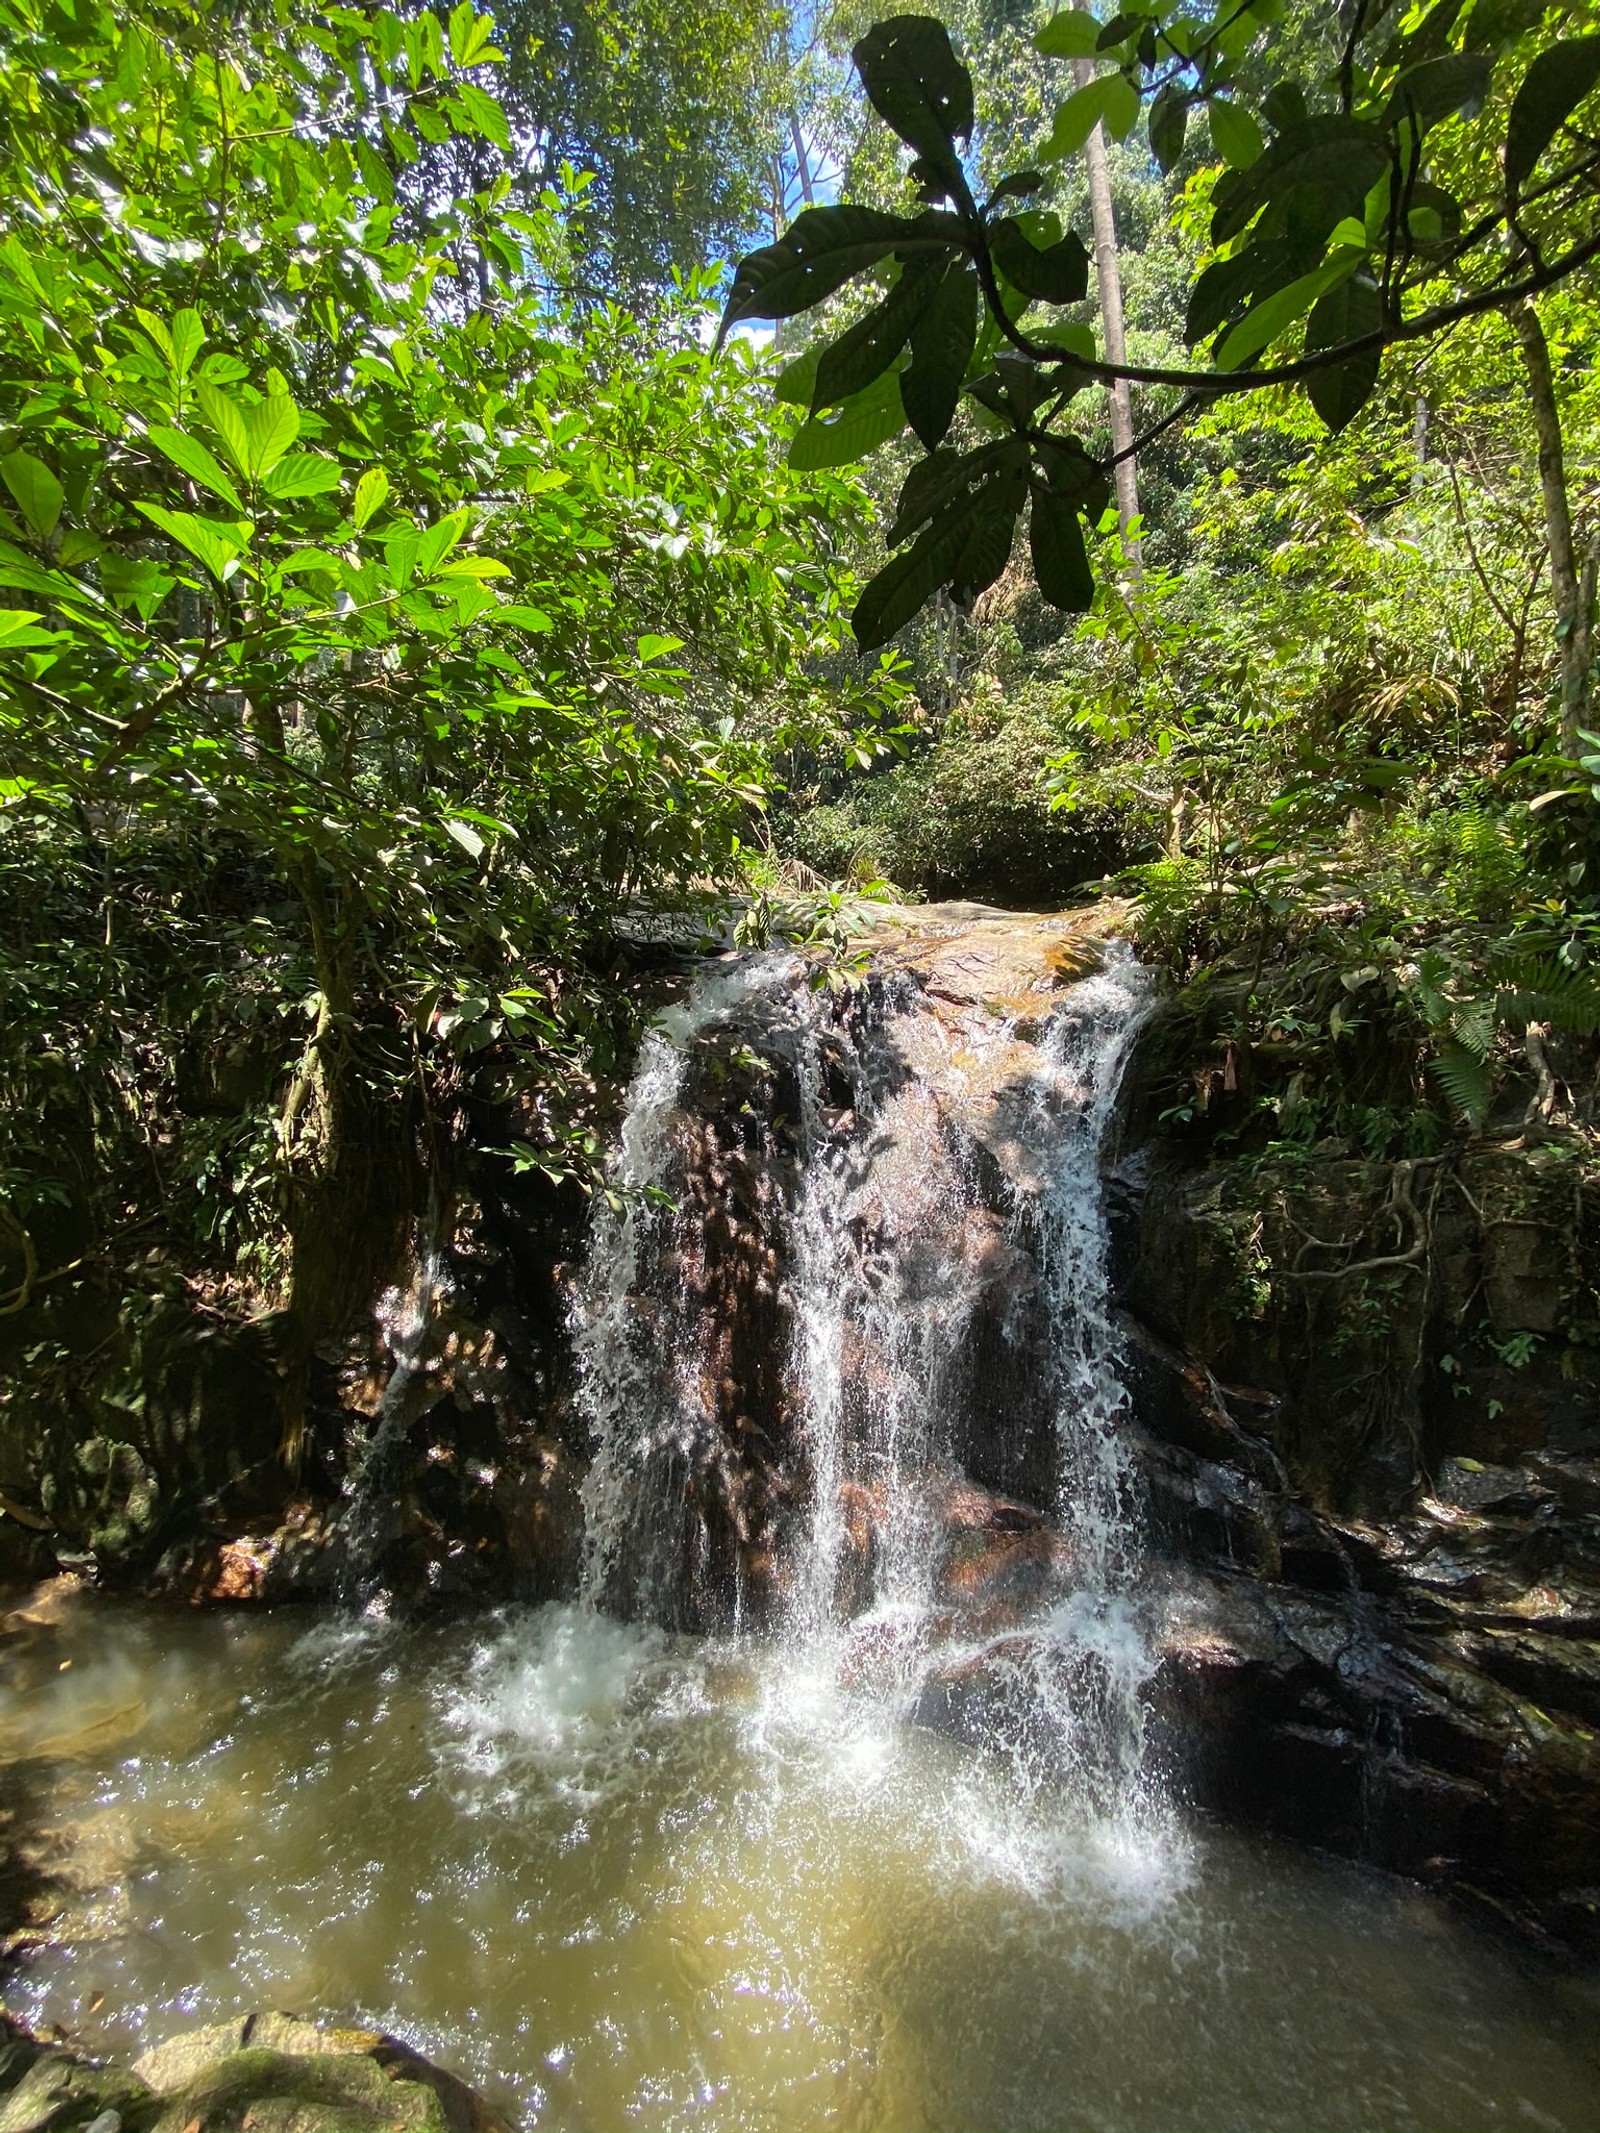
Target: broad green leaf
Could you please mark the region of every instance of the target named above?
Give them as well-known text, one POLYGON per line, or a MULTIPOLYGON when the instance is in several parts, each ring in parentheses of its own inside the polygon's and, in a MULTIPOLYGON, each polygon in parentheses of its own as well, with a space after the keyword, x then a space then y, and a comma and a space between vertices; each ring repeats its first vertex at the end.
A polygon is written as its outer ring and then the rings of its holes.
POLYGON ((206 446, 189 434, 167 425, 153 425, 147 432, 148 440, 186 474, 239 511, 243 510, 242 500, 235 485, 206 446))
POLYGON ((1093 605, 1095 588, 1078 507, 1073 501, 1047 491, 1033 495, 1030 518, 1030 549, 1035 577, 1044 598, 1057 608, 1070 613, 1087 612, 1093 605))
POLYGON ((823 351, 818 360, 811 406, 814 412, 843 403, 872 383, 897 359, 940 286, 945 263, 934 253, 912 260, 886 298, 823 351))
POLYGON ((1423 129, 1459 111, 1480 109, 1489 86, 1490 62, 1484 54, 1469 52, 1449 52, 1406 69, 1396 81, 1384 119, 1391 126, 1407 118, 1423 129))
POLYGON ((1139 94, 1121 73, 1109 73, 1083 86, 1057 108, 1052 134, 1040 153, 1045 160, 1057 161, 1082 149, 1097 124, 1104 126, 1107 133, 1120 140, 1131 130, 1140 109, 1139 94))
POLYGON ((1600 82, 1600 35, 1557 42, 1535 56, 1517 90, 1509 116, 1504 158, 1507 191, 1515 198, 1559 129, 1600 82))
POLYGON ((1096 53, 1101 25, 1093 15, 1081 9, 1068 9, 1057 12, 1034 38, 1035 47, 1044 56, 1054 58, 1089 57, 1096 53))
POLYGON ((352 518, 356 528, 363 528, 367 525, 388 496, 390 487, 388 476, 382 468, 372 468, 363 473, 356 486, 352 510, 352 518))
POLYGON ((801 214, 778 241, 741 259, 722 318, 719 341, 734 324, 750 318, 784 319, 813 307, 853 277, 898 250, 950 242, 948 235, 920 235, 927 218, 906 218, 865 207, 812 207, 801 214))
POLYGON ((785 367, 773 384, 774 397, 781 402, 809 409, 812 404, 818 365, 826 344, 818 343, 804 351, 785 367))
POLYGON ((248 471, 255 479, 265 475, 286 455, 300 431, 300 413, 293 400, 287 393, 272 393, 244 409, 244 420, 247 439, 248 471))
POLYGON ((493 17, 478 15, 471 0, 461 0, 450 14, 448 27, 451 57, 456 66, 464 68, 477 64, 490 45, 494 31, 493 17))
POLYGON ((49 540, 59 520, 64 498, 62 486, 50 469, 30 453, 17 448, 0 460, 0 474, 28 524, 41 540, 49 540))
POLYGON ((472 555, 452 559, 438 566, 434 574, 442 579, 455 577, 480 580, 513 575, 509 565, 494 557, 472 555))
POLYGON ((507 118, 500 102, 485 90, 470 82, 460 82, 457 87, 455 100, 459 103, 473 130, 507 154, 511 153, 512 143, 507 118))
POLYGON ((952 423, 976 339, 981 296, 975 275, 963 260, 947 271, 935 296, 911 334, 911 363, 899 376, 903 411, 925 449, 931 452, 941 444, 952 423))
POLYGON ((175 313, 171 327, 171 359, 173 368, 180 378, 187 376, 205 343, 206 335, 203 321, 199 312, 191 308, 185 308, 175 313))
POLYGON ((1212 243, 1220 245, 1241 234, 1269 199, 1278 204, 1297 192, 1308 199, 1322 217, 1324 232, 1348 214, 1360 216, 1368 193, 1389 169, 1389 139, 1378 125, 1336 113, 1319 113, 1286 125, 1248 169, 1227 171, 1213 190, 1212 243))
POLYGON ((1159 91, 1153 101, 1148 116, 1148 130, 1151 149, 1163 174, 1170 173, 1182 154, 1191 99, 1187 91, 1168 83, 1159 91))
POLYGON ((540 609, 516 603, 508 603, 495 609, 487 618, 498 624, 520 629, 532 634, 542 634, 554 629, 552 618, 540 609))
POLYGON ((416 555, 416 569, 420 575, 430 575, 465 535, 470 519, 470 513, 463 509, 448 514, 424 530, 418 541, 416 555))
POLYGON ((36 627, 42 618, 36 611, 0 609, 0 652, 46 647, 59 641, 57 633, 36 627))
POLYGON ((956 57, 944 26, 932 17, 904 14, 879 22, 854 46, 852 55, 870 103, 895 132, 936 172, 957 188, 961 182, 960 162, 953 143, 969 138, 975 118, 971 76, 956 57))
POLYGON ((1023 295, 1059 306, 1081 301, 1087 293, 1089 260, 1082 238, 1072 231, 1044 250, 1031 243, 1020 220, 1008 217, 996 222, 989 235, 994 257, 1006 279, 1023 295))
POLYGON ((338 489, 342 472, 337 462, 323 455, 309 452, 290 453, 270 469, 263 478, 262 488, 275 499, 284 500, 324 494, 338 489))
POLYGON ((226 580, 236 569, 238 559, 248 546, 254 529, 249 520, 225 521, 203 519, 193 514, 140 502, 136 508, 203 564, 218 580, 226 580))
POLYGON ((1214 360, 1221 371, 1235 370, 1275 340, 1323 294, 1354 273, 1363 256, 1352 248, 1258 302, 1225 338, 1214 360))
POLYGON ((646 633, 637 639, 637 653, 641 663, 648 663, 684 648, 684 640, 673 636, 646 633))
POLYGON ((1228 164, 1237 168, 1247 168, 1262 154, 1265 145, 1264 136, 1252 115, 1240 104, 1217 97, 1210 100, 1207 107, 1211 138, 1216 151, 1228 164))
POLYGON ((443 826, 448 835, 474 860, 480 859, 486 849, 485 840, 481 834, 467 822, 453 818, 447 818, 443 826))
POLYGON ((789 466, 796 471, 814 471, 849 464, 860 459, 904 428, 906 420, 897 373, 890 371, 837 410, 829 419, 809 419, 792 439, 787 456, 789 466))
POLYGON ((228 456, 239 473, 247 478, 251 476, 250 442, 243 403, 223 391, 208 375, 217 359, 212 356, 203 367, 197 385, 199 403, 206 419, 217 433, 228 456))
MULTIPOLYGON (((1368 273, 1358 272, 1322 296, 1311 311, 1306 330, 1306 353, 1334 347, 1380 329, 1384 321, 1381 293, 1368 273)), ((1320 417, 1335 434, 1344 428, 1365 404, 1376 384, 1382 360, 1382 347, 1375 347, 1328 369, 1310 374, 1306 381, 1307 394, 1320 417)))

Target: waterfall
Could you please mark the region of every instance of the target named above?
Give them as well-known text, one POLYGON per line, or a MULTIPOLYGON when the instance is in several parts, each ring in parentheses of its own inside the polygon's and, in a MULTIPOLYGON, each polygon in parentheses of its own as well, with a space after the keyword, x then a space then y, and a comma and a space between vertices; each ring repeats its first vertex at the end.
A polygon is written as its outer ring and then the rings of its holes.
POLYGON ((884 952, 855 991, 812 989, 800 958, 750 957, 716 963, 646 1036, 592 1235, 574 1327, 594 1458, 586 1486, 585 1602, 670 1627, 735 1630, 753 1618, 747 1564, 766 1564, 765 1627, 775 1645, 895 1720, 939 1722, 1010 1761, 1025 1794, 1062 1787, 1099 1818, 1136 1824, 1149 1810, 1142 1699, 1153 1661, 1142 1618, 1142 1527, 1111 1306, 1101 1168, 1124 1066, 1149 1000, 1146 974, 1120 944, 1101 946, 1095 971, 1059 988, 1048 975, 1023 992, 996 960, 1019 936, 1037 964, 1040 921, 1009 921, 959 932, 932 967, 884 952), (774 1395, 755 1435, 771 1442, 770 1513, 758 1532, 739 1465, 749 1458, 714 1273, 726 1166, 695 1138, 713 1063, 742 1049, 777 1063, 791 1116, 766 1120, 756 1158, 776 1181, 763 1225, 784 1276, 774 1395))

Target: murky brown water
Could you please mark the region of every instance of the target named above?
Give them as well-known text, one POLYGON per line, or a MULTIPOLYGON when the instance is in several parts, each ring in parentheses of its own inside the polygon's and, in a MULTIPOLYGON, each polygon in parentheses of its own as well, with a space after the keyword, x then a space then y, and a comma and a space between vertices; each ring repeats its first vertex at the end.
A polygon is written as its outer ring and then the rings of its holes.
POLYGON ((1600 2027, 1595 1990, 1483 1937, 1414 1888, 1212 1829, 1138 1840, 1074 1822, 1064 1804, 1021 1792, 1006 1766, 893 1722, 788 1656, 699 1647, 557 1607, 426 1631, 264 1614, 178 1616, 84 1598, 20 1654, 0 1714, 0 1756, 31 1792, 34 1824, 65 1828, 82 1886, 68 1921, 78 1940, 30 1959, 6 1997, 27 2014, 119 2051, 252 2005, 357 2012, 413 2039, 535 2125, 566 2129, 1135 2129, 1594 2128, 1600 2124, 1600 2027))

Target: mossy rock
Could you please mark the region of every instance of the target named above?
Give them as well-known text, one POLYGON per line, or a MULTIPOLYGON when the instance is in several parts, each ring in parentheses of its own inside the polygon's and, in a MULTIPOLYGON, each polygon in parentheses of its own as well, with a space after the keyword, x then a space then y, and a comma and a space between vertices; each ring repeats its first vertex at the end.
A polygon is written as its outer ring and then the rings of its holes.
POLYGON ((39 2053, 15 2087, 0 2097, 0 2133, 84 2133, 99 2120, 118 2128, 118 2133, 152 2133, 162 2102, 140 2079, 123 2069, 93 2065, 64 2052, 47 2049, 39 2053))
POLYGON ((295 2055, 253 2046, 226 2055, 165 2102, 152 2133, 234 2133, 247 2123, 253 2133, 451 2133, 440 2097, 428 2085, 392 2076, 371 2057, 359 2054, 295 2055))
POLYGON ((154 2133, 229 2133, 245 2122, 253 2133, 411 2133, 499 2133, 503 2123, 466 2084, 382 2031, 364 2028, 327 2028, 286 2013, 262 2012, 176 2036, 138 2060, 135 2072, 165 2102, 154 2133))

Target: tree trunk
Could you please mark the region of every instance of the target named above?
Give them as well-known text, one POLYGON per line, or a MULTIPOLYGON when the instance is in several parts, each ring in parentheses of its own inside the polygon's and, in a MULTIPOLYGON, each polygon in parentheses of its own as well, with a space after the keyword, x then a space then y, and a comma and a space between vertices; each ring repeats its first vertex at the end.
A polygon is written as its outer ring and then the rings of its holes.
MULTIPOLYGON (((1125 318, 1118 248, 1103 127, 1097 124, 1085 143, 1085 151, 1105 360, 1118 366, 1126 362, 1125 318)), ((1126 379, 1118 379, 1110 388, 1111 427, 1116 464, 1113 471, 1124 547, 1131 574, 1137 579, 1141 570, 1140 543, 1130 529, 1139 512, 1136 465, 1132 453, 1134 438, 1130 386, 1126 379)), ((1079 87, 1095 78, 1094 62, 1080 57, 1073 64, 1079 87)))
POLYGON ((1573 535, 1559 411, 1555 397, 1548 344, 1534 304, 1524 300, 1507 314, 1522 351, 1534 416, 1560 660, 1560 733, 1562 753, 1570 757, 1579 753, 1578 730, 1588 724, 1592 646, 1593 570, 1587 567, 1580 571, 1573 535))

